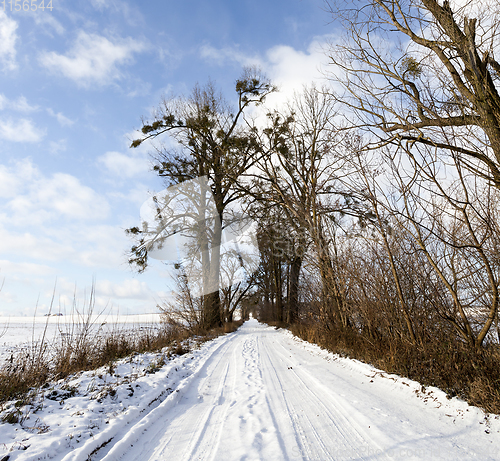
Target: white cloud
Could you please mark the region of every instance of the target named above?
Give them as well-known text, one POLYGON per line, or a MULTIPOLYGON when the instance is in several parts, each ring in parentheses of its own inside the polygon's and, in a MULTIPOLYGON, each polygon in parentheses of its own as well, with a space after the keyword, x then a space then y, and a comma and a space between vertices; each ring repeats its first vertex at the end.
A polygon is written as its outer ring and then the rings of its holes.
POLYGON ((21 112, 32 112, 38 110, 38 106, 32 106, 28 103, 26 98, 23 95, 16 100, 15 101, 11 101, 9 105, 11 109, 21 112))
MULTIPOLYGON (((29 224, 26 224, 26 230, 22 231, 16 230, 19 219, 6 215, 0 215, 2 222, 0 226, 0 254, 14 262, 22 262, 36 260, 45 262, 50 261, 62 265, 74 264, 80 267, 105 268, 111 268, 115 270, 126 266, 125 251, 131 244, 123 230, 117 226, 105 225, 96 225, 92 223, 79 223, 63 222, 62 226, 50 221, 35 228, 37 224, 35 216, 33 226, 28 230, 29 224)), ((62 271, 60 266, 57 271, 62 271)), ((0 271, 0 281, 2 276, 0 271)))
POLYGON ((10 109, 14 111, 26 113, 36 111, 38 110, 38 106, 33 106, 28 103, 27 99, 23 96, 18 97, 16 100, 11 100, 7 98, 4 94, 0 94, 0 110, 10 109))
POLYGON ((63 173, 54 173, 51 178, 44 178, 38 181, 37 194, 37 202, 55 210, 60 213, 70 218, 85 219, 103 218, 107 216, 109 209, 107 202, 92 189, 88 186, 82 185, 76 177, 63 173))
MULTIPOLYGON (((33 17, 37 25, 40 26, 52 29, 58 34, 61 35, 65 32, 65 28, 60 22, 55 19, 54 15, 50 14, 34 14, 33 17)), ((51 35, 53 34, 48 33, 51 35)))
POLYGON ((49 108, 48 107, 47 112, 47 113, 53 117, 55 117, 61 126, 65 127, 73 125, 75 122, 64 115, 60 112, 56 113, 53 109, 49 108))
POLYGON ((101 296, 105 296, 124 299, 137 299, 150 300, 152 293, 146 282, 141 282, 136 279, 128 279, 119 283, 115 283, 108 280, 101 280, 96 282, 96 293, 101 296))
POLYGON ((112 151, 106 153, 98 158, 98 162, 103 165, 109 172, 118 177, 125 178, 131 178, 143 174, 149 170, 149 165, 145 158, 141 157, 134 157, 117 152, 112 151))
POLYGON ((95 84, 102 86, 109 84, 122 76, 118 66, 132 63, 134 53, 142 52, 145 47, 144 43, 131 38, 110 40, 105 37, 80 31, 72 48, 65 56, 54 52, 43 52, 40 58, 40 63, 50 71, 54 73, 60 73, 76 82, 79 86, 88 87, 95 84))
MULTIPOLYGON (((142 183, 135 182, 133 187, 125 192, 127 193, 115 191, 109 194, 109 196, 115 199, 133 204, 136 206, 136 210, 139 210, 140 206, 151 196, 149 192, 150 184, 149 185, 142 183)), ((132 218, 136 220, 136 217, 132 218)))
POLYGON ((24 118, 15 120, 10 118, 6 118, 4 119, 0 119, 0 139, 13 142, 28 142, 35 143, 40 141, 45 135, 45 130, 42 130, 36 127, 31 120, 24 118))
MULTIPOLYGON (((16 259, 21 256, 29 258, 33 258, 46 261, 68 261, 76 257, 74 250, 68 245, 63 242, 52 239, 37 232, 36 234, 28 231, 20 233, 8 230, 0 225, 0 252, 5 255, 10 254, 16 254, 16 259)), ((3 225, 10 225, 8 216, 2 216, 3 225)))
POLYGON ((16 45, 17 37, 16 30, 18 26, 16 21, 8 17, 4 11, 0 10, 0 64, 2 64, 4 71, 11 71, 17 69, 16 56, 16 45))
POLYGON ((309 85, 314 82, 321 82, 324 77, 321 69, 328 63, 328 58, 325 52, 325 48, 331 36, 324 36, 312 41, 306 51, 300 51, 288 46, 281 45, 270 48, 264 55, 259 57, 244 55, 237 47, 217 49, 206 44, 200 48, 200 53, 203 58, 221 66, 233 61, 242 66, 256 66, 262 69, 275 85, 279 86, 279 92, 270 96, 267 101, 267 106, 276 106, 290 99, 296 91, 300 91, 304 85, 309 85))
POLYGON ((134 28, 139 26, 146 25, 139 2, 137 5, 132 5, 133 2, 127 2, 120 0, 90 0, 90 2, 95 9, 102 11, 106 9, 111 9, 115 13, 121 14, 129 25, 133 26, 134 28))
MULTIPOLYGON (((15 164, 0 166, 0 256, 0 282, 4 274, 9 282, 25 269, 33 277, 43 277, 45 285, 53 283, 53 277, 67 274, 67 269, 77 267, 80 274, 87 268, 98 270, 97 279, 101 279, 103 269, 129 272, 125 253, 133 243, 123 229, 138 220, 138 215, 128 218, 110 213, 110 207, 104 197, 82 183, 75 177, 61 173, 45 175, 31 163, 27 158, 15 164), (123 225, 107 221, 117 217, 124 221, 123 225)), ((128 296, 135 300, 152 299, 152 292, 143 284, 131 281, 115 286, 101 285, 100 295, 107 295, 125 300, 128 296)), ((27 291, 36 298, 32 284, 27 291)))
POLYGON ((66 139, 61 139, 57 141, 50 141, 48 146, 50 153, 54 155, 58 155, 61 151, 62 152, 66 151, 67 147, 67 143, 66 139))
POLYGON ((128 89, 127 96, 131 98, 138 97, 143 97, 150 94, 152 86, 150 82, 145 82, 140 79, 136 79, 130 84, 130 88, 128 89))
POLYGON ((62 217, 68 219, 85 221, 97 219, 103 219, 109 215, 109 205, 105 199, 89 187, 82 184, 76 177, 63 173, 56 173, 50 176, 44 176, 27 158, 11 166, 0 166, 0 195, 11 199, 3 204, 9 212, 10 219, 18 225, 39 224, 62 217))
POLYGON ((289 46, 277 46, 270 49, 266 54, 266 67, 268 67, 272 78, 285 85, 290 86, 295 86, 298 84, 308 83, 323 77, 320 71, 322 66, 328 62, 328 58, 324 51, 325 42, 314 41, 309 46, 306 52, 298 51, 289 46))
POLYGON ((206 44, 201 46, 200 53, 202 58, 216 65, 222 66, 231 61, 239 63, 242 66, 262 65, 262 60, 258 57, 254 57, 246 55, 240 51, 237 47, 226 47, 219 49, 206 44))
MULTIPOLYGON (((99 321, 114 322, 114 315, 130 311, 136 313, 156 311, 155 307, 160 298, 168 295, 161 291, 154 292, 148 284, 130 278, 126 278, 120 281, 111 281, 107 279, 98 279, 90 285, 90 280, 77 284, 64 276, 57 279, 56 294, 57 303, 68 316, 76 300, 77 310, 81 313, 89 313, 90 295, 93 286, 95 297, 94 315, 99 315, 99 321)), ((42 300, 48 305, 52 296, 52 290, 46 290, 43 294, 42 300)), ((43 311, 39 307, 39 312, 43 311)))
POLYGON ((94 7, 95 8, 99 10, 102 10, 106 8, 110 8, 112 6, 112 2, 109 0, 91 0, 91 3, 94 7))
POLYGON ((3 279, 2 274, 20 274, 24 276, 32 275, 35 276, 41 276, 54 275, 54 269, 47 265, 33 263, 21 262, 14 262, 7 260, 0 260, 0 287, 3 279))
POLYGON ((11 254, 17 256, 13 261, 19 262, 19 257, 65 263, 72 263, 87 267, 119 267, 126 264, 124 253, 130 245, 130 241, 120 226, 105 223, 110 216, 110 207, 106 198, 82 183, 76 177, 63 173, 44 175, 27 158, 13 165, 0 165, 0 254, 5 255, 11 254))
MULTIPOLYGON (((17 299, 17 296, 13 293, 2 290, 0 293, 0 297, 2 308, 4 308, 5 310, 6 305, 12 304, 16 303, 17 299)), ((0 317, 6 316, 9 315, 9 311, 5 312, 0 312, 0 317)))
POLYGON ((7 167, 4 165, 0 165, 0 199, 16 197, 26 181, 30 181, 32 177, 32 174, 24 169, 22 163, 19 163, 15 168, 19 170, 15 174, 12 168, 7 167), (24 180, 22 177, 23 172, 28 174, 24 180))
POLYGON ((306 52, 299 51, 289 46, 277 46, 270 49, 266 54, 266 58, 263 67, 264 70, 275 84, 278 85, 279 92, 270 95, 267 101, 267 105, 276 106, 291 99, 295 92, 300 92, 303 86, 307 86, 313 83, 321 85, 325 83, 325 78, 322 71, 328 62, 328 58, 324 50, 327 41, 326 36, 324 40, 321 39, 313 41, 309 46, 306 52))
POLYGON ((70 234, 66 229, 61 235, 64 240, 77 242, 78 248, 78 262, 86 266, 93 267, 112 267, 115 269, 126 264, 125 252, 131 245, 131 241, 126 235, 123 228, 116 225, 100 224, 94 224, 76 229, 72 229, 70 234))

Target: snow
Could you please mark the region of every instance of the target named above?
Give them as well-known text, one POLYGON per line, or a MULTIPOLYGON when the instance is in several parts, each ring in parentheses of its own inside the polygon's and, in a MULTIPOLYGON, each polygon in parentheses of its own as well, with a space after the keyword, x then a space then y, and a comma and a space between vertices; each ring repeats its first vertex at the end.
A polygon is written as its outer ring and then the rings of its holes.
POLYGON ((169 359, 162 353, 137 355, 117 363, 112 373, 106 369, 83 373, 45 389, 37 397, 38 408, 21 424, 0 424, 0 459, 8 454, 10 460, 87 460, 162 460, 386 460, 390 459, 492 460, 500 460, 500 422, 497 415, 488 415, 456 398, 450 399, 437 388, 424 388, 416 382, 383 372, 363 363, 334 355, 294 337, 287 331, 274 329, 251 319, 235 332, 202 344, 190 353, 169 359))
POLYGON ((35 344, 43 338, 49 344, 57 343, 60 336, 72 331, 77 333, 86 322, 90 327, 90 331, 94 333, 99 330, 105 333, 111 331, 132 332, 138 328, 155 328, 160 323, 160 314, 113 315, 109 314, 97 315, 79 314, 74 312, 69 315, 36 316, 32 317, 0 317, 0 362, 4 361, 17 349, 35 344))

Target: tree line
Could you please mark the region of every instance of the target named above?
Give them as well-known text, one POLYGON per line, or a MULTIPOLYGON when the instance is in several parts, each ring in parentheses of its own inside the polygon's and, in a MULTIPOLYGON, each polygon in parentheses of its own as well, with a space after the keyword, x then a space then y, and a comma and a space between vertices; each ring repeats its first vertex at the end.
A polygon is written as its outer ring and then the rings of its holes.
MULTIPOLYGON (((295 331, 323 343, 334 343, 348 349, 383 350, 396 362, 395 350, 404 351, 406 367, 433 369, 433 360, 456 363, 460 357, 472 357, 471 371, 485 351, 500 340, 499 311, 500 245, 499 212, 500 184, 500 63, 494 58, 500 47, 498 5, 450 4, 447 0, 326 2, 329 12, 343 27, 344 37, 329 48, 328 86, 301 88, 287 105, 266 112, 264 99, 277 88, 257 69, 246 69, 235 85, 234 106, 227 102, 213 82, 195 88, 189 97, 164 99, 151 119, 142 123, 142 137, 132 142, 132 147, 167 136, 176 143, 154 144, 154 170, 170 186, 203 177, 204 186, 188 193, 193 212, 170 213, 175 219, 165 222, 166 205, 156 198, 157 227, 139 226, 127 230, 136 240, 129 259, 140 271, 146 269, 149 253, 176 232, 190 237, 190 268, 198 277, 189 276, 185 265, 177 265, 178 299, 164 308, 170 316, 207 329, 232 320, 236 308, 246 317, 250 311, 264 320, 294 325, 295 331), (224 250, 223 231, 242 223, 244 215, 254 223, 254 256, 248 249, 224 250), (198 295, 193 295, 193 282, 199 285, 198 295)), ((500 400, 500 377, 490 387, 500 400)))

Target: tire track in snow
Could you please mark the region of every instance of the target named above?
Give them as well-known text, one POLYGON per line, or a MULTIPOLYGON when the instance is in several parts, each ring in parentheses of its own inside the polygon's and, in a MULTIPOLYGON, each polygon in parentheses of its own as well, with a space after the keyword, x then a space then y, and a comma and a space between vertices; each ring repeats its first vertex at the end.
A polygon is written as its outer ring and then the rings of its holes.
MULTIPOLYGON (((163 428, 154 424, 171 408, 175 408, 176 404, 189 388, 191 382, 200 374, 204 372, 214 356, 219 357, 219 352, 228 348, 232 334, 217 338, 204 346, 209 348, 208 355, 192 358, 196 361, 192 370, 186 369, 187 375, 179 381, 175 389, 157 406, 151 408, 146 404, 141 409, 133 408, 121 418, 117 418, 109 428, 103 431, 88 441, 82 446, 66 455, 62 461, 77 461, 90 458, 92 453, 92 460, 104 460, 108 461, 122 459, 140 438, 153 439, 157 434, 162 434, 163 428), (105 448, 98 450, 105 443, 105 448), (150 434, 146 434, 149 430, 150 434)), ((144 459, 141 453, 137 459, 144 459)), ((188 357, 182 363, 187 363, 188 357)))
MULTIPOLYGON (((426 419, 413 418, 413 403, 403 410, 391 404, 391 387, 364 384, 364 370, 351 372, 335 364, 324 361, 279 331, 251 320, 235 333, 227 336, 205 356, 199 358, 195 371, 181 383, 180 392, 144 418, 135 420, 136 424, 115 445, 103 459, 107 461, 166 460, 248 461, 261 460, 371 460, 404 459, 393 455, 405 452, 405 459, 431 459, 436 453, 436 448, 442 448, 438 455, 446 451, 447 459, 471 459, 472 453, 456 444, 455 433, 432 436, 426 419), (387 415, 374 410, 373 400, 378 398, 381 408, 387 408, 387 415)), ((434 427, 440 431, 440 423, 434 421, 434 427)), ((421 412, 424 418, 433 414, 421 412)))
MULTIPOLYGON (((184 445, 185 449, 190 448, 196 448, 196 440, 194 446, 188 444, 197 436, 198 441, 203 434, 203 425, 209 418, 214 409, 213 405, 200 405, 200 389, 196 385, 200 381, 204 381, 216 374, 220 376, 219 366, 230 346, 232 338, 228 335, 225 342, 214 350, 184 384, 182 394, 170 405, 166 406, 155 421, 139 421, 135 426, 144 426, 132 439, 119 442, 102 461, 113 461, 126 458, 130 459, 151 460, 165 459, 165 450, 171 450, 172 444, 184 445), (197 408, 200 414, 196 415, 196 423, 192 423, 192 414, 187 412, 183 401, 197 401, 197 408), (185 425, 194 430, 184 433, 185 425), (186 442, 186 434, 192 437, 186 442), (150 434, 146 434, 155 423, 150 434), (189 424, 184 423, 189 417, 189 424)), ((177 459, 194 459, 182 456, 177 459)))
POLYGON ((325 401, 325 393, 314 392, 315 383, 298 375, 276 351, 276 341, 266 347, 266 358, 267 366, 263 367, 274 389, 272 394, 280 398, 274 398, 270 403, 270 407, 275 414, 282 415, 280 419, 282 433, 291 432, 295 440, 288 439, 287 444, 291 449, 290 457, 299 458, 305 460, 325 460, 336 459, 340 456, 344 459, 364 459, 363 452, 359 447, 365 447, 368 443, 356 430, 348 419, 325 401), (291 430, 285 426, 291 425, 291 430))
MULTIPOLYGON (((226 403, 227 399, 233 392, 235 376, 229 377, 229 370, 234 368, 235 356, 235 350, 231 354, 231 359, 223 364, 232 341, 225 349, 218 354, 218 360, 207 367, 207 375, 197 388, 193 382, 190 391, 184 398, 191 400, 198 399, 196 422, 192 422, 192 412, 187 412, 175 421, 175 425, 167 426, 165 430, 165 435, 159 447, 155 450, 150 459, 161 459, 168 455, 168 451, 175 450, 176 446, 186 444, 180 459, 213 459, 222 435, 222 429, 229 407, 226 403), (186 441, 184 433, 186 426, 195 427, 186 441), (210 390, 215 385, 215 391, 210 390)), ((173 414, 171 420, 177 416, 173 414)))
MULTIPOLYGON (((275 334, 273 342, 269 346, 273 353, 267 355, 271 365, 264 370, 273 371, 276 375, 275 384, 281 391, 282 396, 300 440, 299 450, 303 459, 335 459, 339 456, 343 459, 371 459, 373 453, 377 453, 377 459, 383 459, 383 448, 378 442, 379 437, 385 438, 360 412, 334 393, 334 389, 325 387, 314 375, 301 371, 289 350, 282 343, 283 337, 275 334), (318 420, 311 419, 310 414, 317 414, 318 420), (307 438, 310 430, 314 440, 307 438), (301 397, 296 399, 298 393, 301 397), (364 424, 357 423, 361 420, 364 424), (325 420, 331 424, 325 424, 325 420)), ((388 455, 385 459, 391 459, 388 455)))
POLYGON ((282 343, 282 334, 263 326, 239 331, 210 355, 196 374, 191 376, 180 398, 157 418, 156 424, 139 422, 135 426, 143 426, 141 431, 119 443, 103 459, 107 461, 139 459, 143 460, 178 459, 184 460, 281 459, 324 460, 337 459, 339 454, 343 459, 368 459, 358 447, 377 446, 356 427, 342 408, 326 397, 331 391, 322 389, 314 380, 294 370, 288 352, 282 343), (238 448, 231 452, 231 445, 238 448))

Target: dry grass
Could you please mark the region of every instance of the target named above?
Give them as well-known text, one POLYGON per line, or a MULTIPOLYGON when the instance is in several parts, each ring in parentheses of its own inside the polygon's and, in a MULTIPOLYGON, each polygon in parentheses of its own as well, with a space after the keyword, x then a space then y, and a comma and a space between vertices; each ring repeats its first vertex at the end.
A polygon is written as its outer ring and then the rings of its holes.
MULTIPOLYGON (((216 327, 208 330, 200 326, 191 327, 186 330, 189 335, 203 337, 209 339, 226 333, 230 333, 235 331, 242 325, 243 321, 234 321, 225 323, 220 327, 216 327)), ((178 324, 174 323, 174 326, 178 327, 178 324)))
MULTIPOLYGON (((181 355, 190 351, 183 341, 193 336, 194 332, 178 324, 160 324, 137 328, 132 332, 121 329, 115 324, 110 332, 105 330, 95 322, 92 299, 89 308, 84 315, 71 316, 77 319, 63 330, 55 341, 48 341, 46 333, 47 323, 41 340, 32 342, 28 348, 21 349, 3 364, 0 365, 0 404, 11 400, 28 401, 36 390, 53 380, 61 379, 78 372, 96 369, 103 366, 109 366, 111 370, 115 361, 134 353, 153 352, 169 347, 168 356, 181 355)), ((198 343, 235 330, 240 326, 242 322, 233 322, 220 328, 208 331, 196 331, 196 338, 198 343)), ((12 414, 10 418, 17 421, 20 415, 12 414)))
POLYGON ((96 369, 102 366, 111 366, 116 360, 136 352, 156 351, 181 341, 187 336, 184 331, 170 329, 166 325, 155 328, 142 329, 132 334, 122 331, 113 331, 108 334, 101 331, 78 334, 72 337, 61 336, 54 345, 46 340, 39 342, 13 356, 0 367, 0 403, 14 399, 23 399, 35 389, 52 380, 61 379, 80 371, 96 369))

